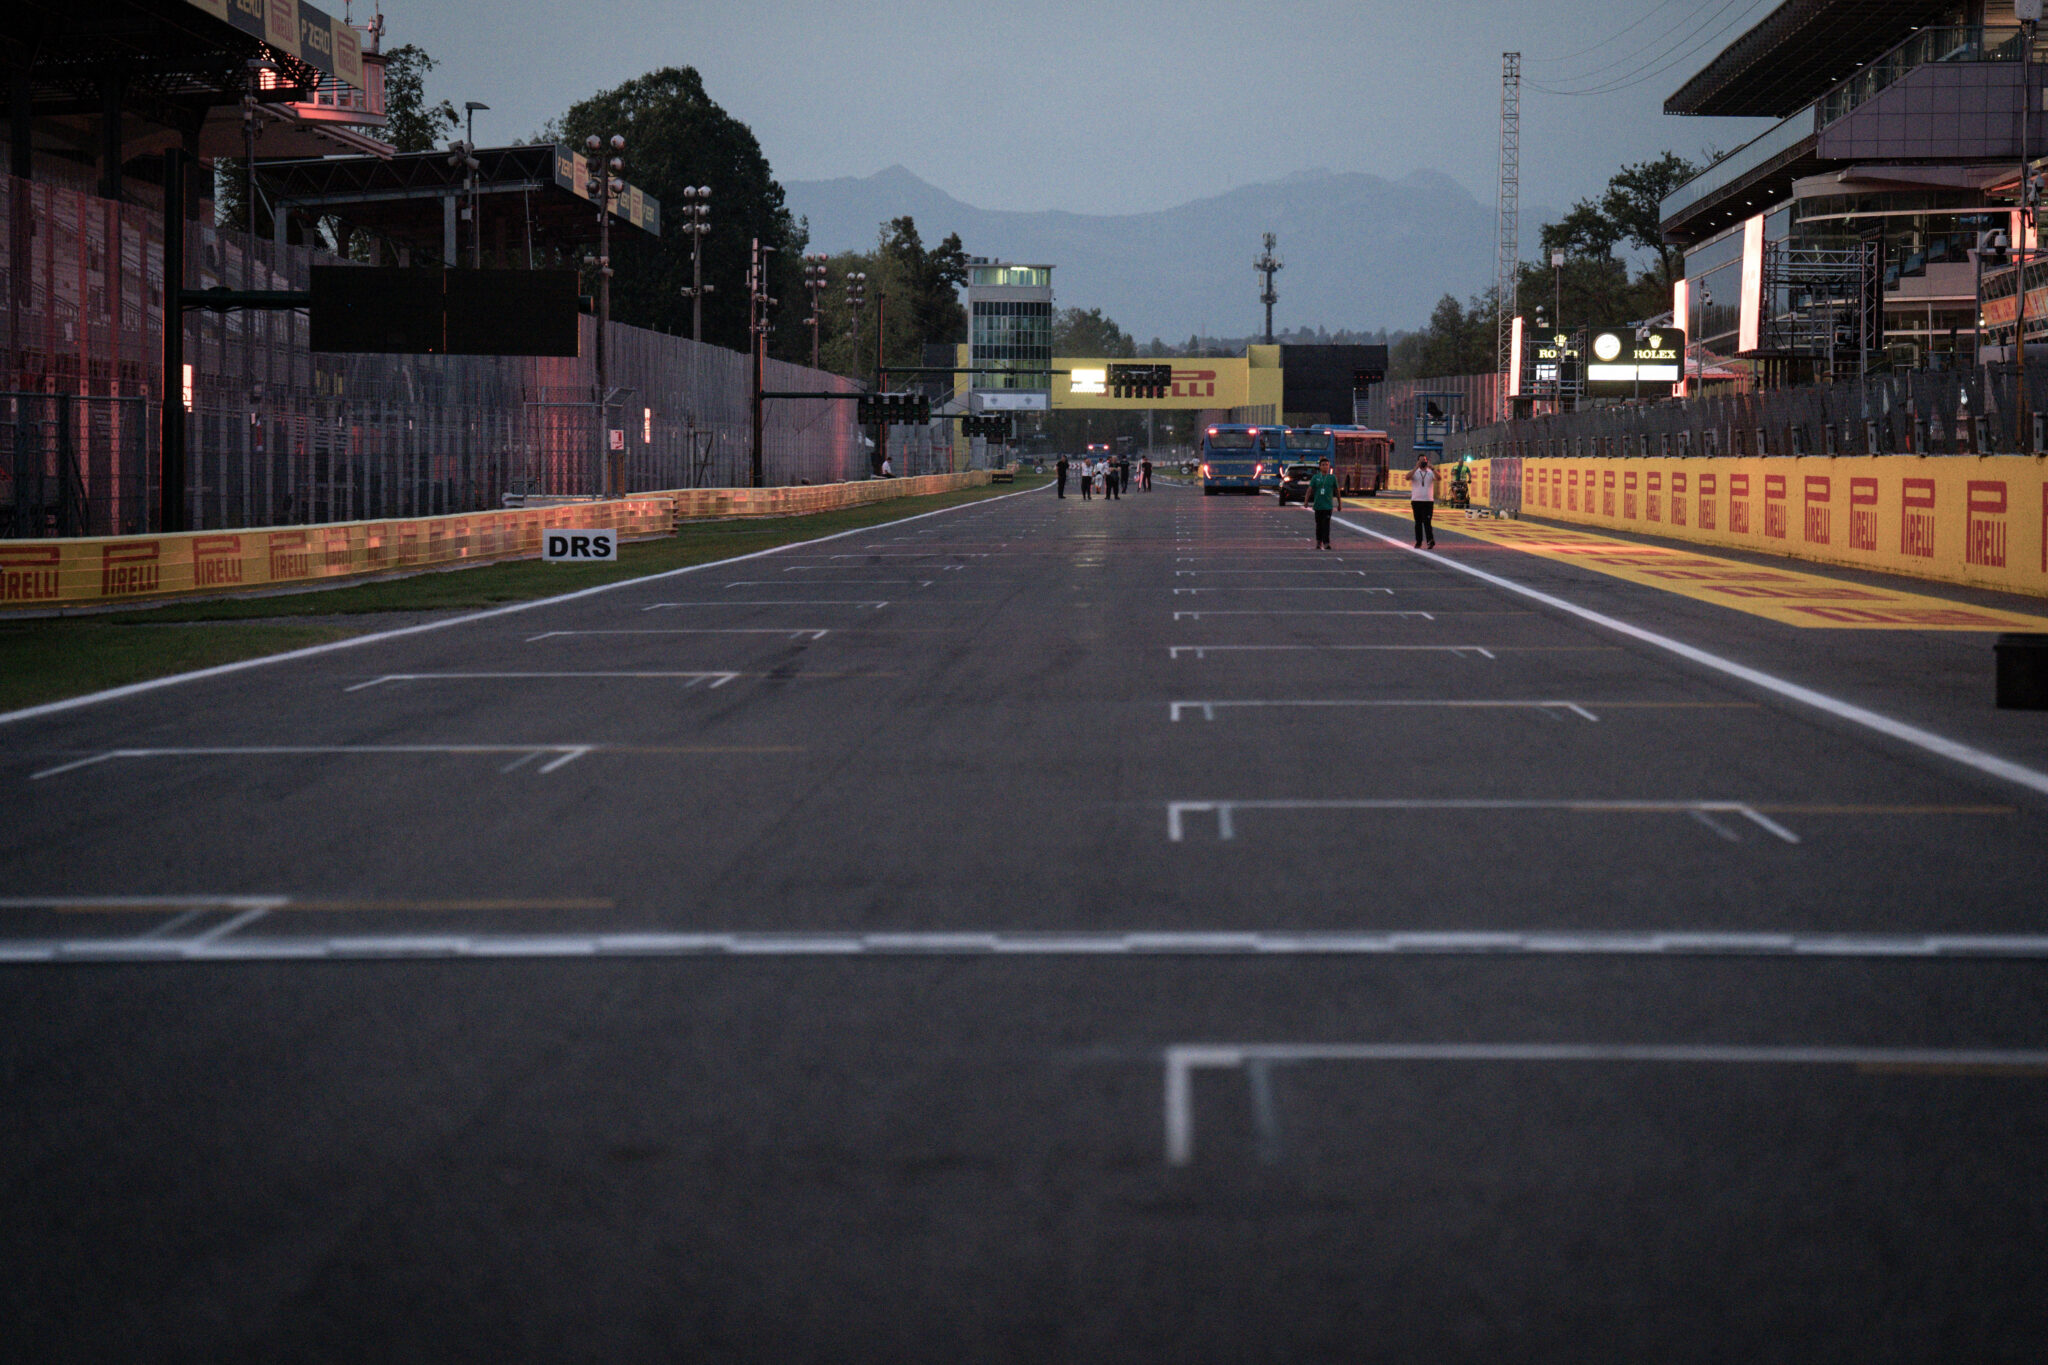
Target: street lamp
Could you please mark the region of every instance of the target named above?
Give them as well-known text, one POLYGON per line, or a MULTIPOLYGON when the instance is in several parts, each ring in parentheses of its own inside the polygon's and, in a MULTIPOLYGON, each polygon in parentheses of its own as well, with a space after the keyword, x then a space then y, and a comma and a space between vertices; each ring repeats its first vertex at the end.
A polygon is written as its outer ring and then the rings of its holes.
POLYGON ((711 189, 707 186, 685 187, 681 194, 684 201, 682 231, 691 237, 693 284, 679 291, 692 300, 692 341, 701 341, 701 316, 703 295, 715 291, 715 287, 702 284, 701 255, 704 236, 711 230, 709 221, 711 189))
POLYGON ((474 138, 474 114, 478 111, 488 111, 490 106, 482 102, 466 101, 465 108, 467 118, 466 145, 468 156, 470 211, 473 250, 472 261, 473 268, 481 268, 480 186, 477 171, 479 164, 474 155, 476 144, 474 138))
POLYGON ((851 272, 847 275, 846 299, 852 318, 852 358, 850 368, 852 378, 859 379, 860 337, 862 314, 866 300, 865 288, 868 276, 863 272, 851 272))
POLYGON ((609 223, 614 203, 624 191, 622 152, 627 144, 622 134, 614 134, 607 140, 591 134, 584 143, 591 159, 585 190, 597 204, 601 244, 596 262, 599 289, 596 349, 596 433, 601 495, 611 496, 612 484, 609 456, 609 404, 611 396, 608 386, 606 333, 609 320, 609 287, 613 272, 609 256, 609 223), (608 146, 612 154, 608 160, 601 160, 608 146))
POLYGON ((810 314, 806 321, 813 333, 812 369, 820 368, 820 332, 822 321, 822 294, 828 284, 828 257, 823 254, 806 255, 804 286, 810 297, 810 314))

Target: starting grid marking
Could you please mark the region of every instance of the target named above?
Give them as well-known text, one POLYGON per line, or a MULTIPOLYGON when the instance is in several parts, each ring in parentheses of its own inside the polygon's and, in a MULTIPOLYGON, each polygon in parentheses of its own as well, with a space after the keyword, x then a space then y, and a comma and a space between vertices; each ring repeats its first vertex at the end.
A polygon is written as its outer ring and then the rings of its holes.
MULTIPOLYGON (((29 774, 31 782, 118 760, 205 758, 319 757, 323 756, 514 755, 516 760, 499 770, 508 774, 543 756, 554 755, 536 771, 549 774, 591 753, 660 754, 705 756, 803 753, 802 746, 631 746, 596 744, 524 744, 514 745, 211 746, 200 747, 124 748, 100 752, 29 774)), ((10 903, 0 899, 0 908, 10 903)))
MULTIPOLYGON (((1219 841, 1234 841, 1236 816, 1239 811, 1512 811, 1590 814, 1685 814, 1733 842, 1740 837, 1712 817, 1721 814, 1738 815, 1787 844, 1801 844, 1800 837, 1748 803, 1719 800, 1657 801, 1588 800, 1450 799, 1388 799, 1185 801, 1167 803, 1168 840, 1174 843, 1184 842, 1186 817, 1191 814, 1213 814, 1219 841)), ((1978 809, 1957 807, 1956 814, 1978 809)), ((1998 813, 2011 814, 2011 808, 2000 807, 1998 813)))
POLYGON ((387 674, 347 687, 343 691, 352 693, 394 682, 436 681, 596 679, 683 680, 687 690, 707 681, 713 690, 745 675, 738 672, 714 671, 554 671, 550 672, 451 672, 387 674))
POLYGON ((528 637, 525 642, 533 643, 555 638, 593 636, 740 635, 767 635, 790 639, 823 640, 831 631, 825 628, 687 628, 651 629, 607 629, 551 631, 528 637))
POLYGON ((1625 1064, 1837 1067, 1868 1072, 2048 1076, 2048 1051, 2024 1049, 1964 1049, 1881 1047, 1524 1043, 1432 1044, 1426 1043, 1268 1044, 1179 1044, 1163 1051, 1164 1156, 1169 1166, 1188 1166, 1194 1153, 1193 1073, 1198 1069, 1243 1071, 1248 1082, 1259 1159, 1268 1165, 1280 1159, 1278 1108, 1273 1102, 1272 1071, 1276 1066, 1314 1062, 1413 1063, 1625 1064))
POLYGON ((2048 935, 1915 935, 1736 932, 1229 932, 1131 932, 719 933, 713 932, 513 933, 246 934, 258 921, 293 912, 420 910, 609 910, 610 902, 372 902, 267 896, 115 897, 0 897, 0 912, 160 912, 174 917, 163 926, 128 937, 0 937, 0 962, 26 965, 117 961, 152 963, 315 960, 697 957, 747 959, 816 958, 1033 958, 1518 957, 1540 956, 1711 957, 1836 960, 2048 960, 2048 935), (214 912, 230 918, 201 932, 173 937, 165 929, 214 912))
POLYGON ((1277 700, 1183 700, 1169 702, 1169 721, 1180 722, 1184 712, 1200 715, 1204 721, 1214 721, 1219 709, 1418 707, 1492 709, 1537 709, 1549 714, 1562 709, 1593 723, 1600 718, 1589 709, 1595 705, 1605 709, 1758 709, 1755 703, 1733 702, 1628 702, 1543 700, 1354 699, 1281 699, 1277 700))
POLYGON ((1178 645, 1169 647, 1169 658, 1177 660, 1187 656, 1201 661, 1213 653, 1276 652, 1429 652, 1448 653, 1459 656, 1474 655, 1490 660, 1498 659, 1493 649, 1506 647, 1486 647, 1473 645, 1233 645, 1210 644, 1206 645, 1178 645))

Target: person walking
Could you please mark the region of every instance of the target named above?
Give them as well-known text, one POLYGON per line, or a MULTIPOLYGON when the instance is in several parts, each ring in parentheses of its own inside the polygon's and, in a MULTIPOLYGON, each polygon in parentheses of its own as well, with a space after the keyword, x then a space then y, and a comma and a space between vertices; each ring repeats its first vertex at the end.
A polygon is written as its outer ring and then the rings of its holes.
POLYGON ((1325 457, 1320 461, 1318 471, 1309 477, 1308 500, 1314 512, 1316 546, 1321 549, 1330 549, 1331 520, 1334 510, 1341 510, 1341 494, 1329 459, 1325 457))
POLYGON ((1056 489, 1058 498, 1064 499, 1070 467, 1068 457, 1063 453, 1058 456, 1056 464, 1056 489))
POLYGON ((1116 461, 1106 458, 1103 462, 1105 489, 1107 496, 1114 499, 1120 497, 1119 476, 1116 461))
POLYGON ((1152 491, 1152 463, 1148 455, 1140 458, 1140 490, 1147 492, 1152 491))
POLYGON ((1092 462, 1084 455, 1078 462, 1079 470, 1081 499, 1086 500, 1091 500, 1094 475, 1092 462))
POLYGON ((1418 455, 1415 467, 1411 475, 1411 506, 1415 525, 1415 548, 1434 548, 1433 515, 1436 472, 1430 465, 1426 455, 1418 455))

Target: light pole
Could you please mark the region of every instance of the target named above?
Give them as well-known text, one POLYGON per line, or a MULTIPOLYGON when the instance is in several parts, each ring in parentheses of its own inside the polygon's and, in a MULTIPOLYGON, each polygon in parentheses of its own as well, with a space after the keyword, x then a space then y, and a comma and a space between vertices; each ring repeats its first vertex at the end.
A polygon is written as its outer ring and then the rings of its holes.
POLYGON ((866 299, 865 289, 867 278, 866 273, 858 271, 847 274, 846 301, 852 317, 852 358, 850 366, 850 377, 859 380, 859 371, 861 322, 866 299))
POLYGON ((608 140, 610 158, 600 162, 608 143, 596 135, 589 135, 584 143, 592 161, 585 188, 598 207, 600 246, 597 268, 599 290, 596 347, 596 437, 601 495, 610 496, 612 492, 609 441, 609 399, 606 334, 609 318, 609 287, 613 272, 609 256, 609 222, 614 202, 624 190, 622 153, 626 145, 623 135, 614 133, 608 140))
POLYGON ((708 186, 685 187, 682 193, 684 219, 681 230, 691 236, 693 284, 680 292, 692 300, 692 341, 701 341, 701 317, 703 296, 716 288, 702 284, 701 257, 704 237, 710 230, 708 201, 712 192, 708 186))
POLYGON ((472 268, 481 268, 481 235, 479 178, 477 173, 479 164, 475 157, 474 112, 490 110, 490 105, 480 102, 466 100, 465 109, 467 118, 466 139, 468 161, 472 239, 472 268))
POLYGON ((748 280, 750 303, 750 339, 753 356, 752 428, 751 435, 751 487, 764 487, 763 440, 763 406, 765 342, 769 328, 768 310, 778 302, 767 293, 767 257, 775 248, 765 247, 757 238, 753 240, 748 280))
POLYGON ((806 255, 804 286, 810 297, 810 314, 806 321, 813 333, 812 366, 814 370, 820 368, 820 332, 822 321, 822 294, 828 284, 828 257, 823 254, 806 255))

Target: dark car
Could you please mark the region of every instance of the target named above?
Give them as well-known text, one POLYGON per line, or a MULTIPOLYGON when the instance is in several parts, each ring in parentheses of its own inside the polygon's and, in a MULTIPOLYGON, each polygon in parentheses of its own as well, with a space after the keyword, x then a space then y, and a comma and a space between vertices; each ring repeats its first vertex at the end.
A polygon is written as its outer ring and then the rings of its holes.
POLYGON ((1305 463, 1297 463, 1286 466, 1278 490, 1278 500, 1283 506, 1292 500, 1306 502, 1308 494, 1310 476, 1316 472, 1318 466, 1305 463))

